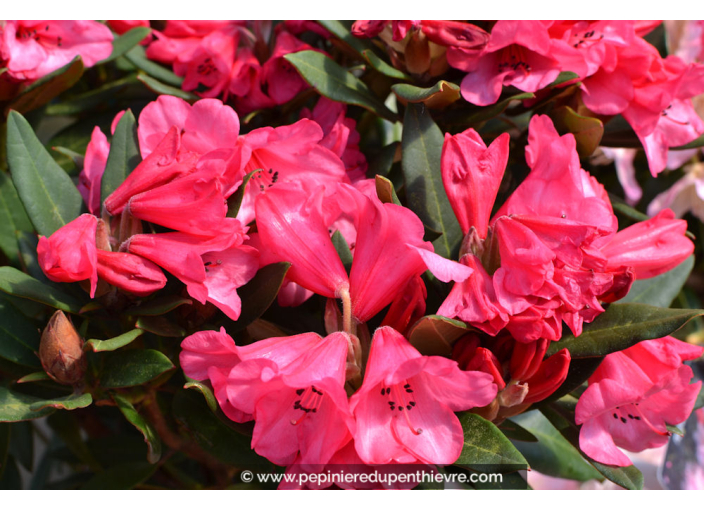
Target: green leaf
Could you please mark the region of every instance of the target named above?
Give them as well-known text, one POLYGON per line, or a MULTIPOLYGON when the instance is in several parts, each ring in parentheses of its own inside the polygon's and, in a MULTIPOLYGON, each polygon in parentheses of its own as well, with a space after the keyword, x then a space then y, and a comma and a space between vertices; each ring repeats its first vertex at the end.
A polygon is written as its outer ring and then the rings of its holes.
POLYGON ((376 192, 378 197, 381 202, 386 203, 392 203, 397 205, 401 205, 395 190, 392 182, 388 179, 380 175, 376 175, 375 178, 376 192))
POLYGON ((672 435, 676 435, 682 437, 684 437, 685 433, 680 429, 677 426, 673 425, 666 424, 666 428, 668 432, 672 435))
POLYGON ((238 331, 243 329, 261 316, 269 307, 273 302, 279 291, 290 266, 289 262, 280 262, 262 267, 251 281, 238 289, 238 294, 241 299, 242 307, 240 316, 237 321, 233 323, 233 330, 238 331))
POLYGON ((613 194, 609 193, 609 198, 611 202, 614 212, 618 213, 622 215, 626 218, 633 221, 637 222, 649 220, 650 218, 649 216, 631 207, 624 202, 623 199, 613 194))
POLYGON ((423 104, 409 104, 405 112, 402 146, 402 163, 408 207, 417 214, 424 224, 443 235, 433 242, 436 253, 446 258, 452 259, 462 239, 462 231, 451 207, 442 182, 440 167, 442 146, 444 141, 443 135, 431 117, 423 104))
POLYGON ((593 153, 599 145, 604 133, 604 126, 602 121, 593 117, 588 117, 580 115, 568 106, 562 106, 554 110, 551 115, 555 122, 555 126, 559 130, 561 134, 567 133, 571 133, 575 136, 578 154, 582 157, 587 157, 593 153))
POLYGON ((172 362, 161 352, 149 349, 118 351, 104 354, 104 362, 100 377, 100 386, 104 388, 119 388, 135 386, 149 382, 166 372, 175 368, 172 362))
POLYGON ((251 179, 256 175, 263 171, 262 169, 257 169, 245 175, 242 182, 236 191, 227 199, 228 208, 227 217, 236 218, 241 206, 247 186, 251 179))
POLYGON ((219 407, 216 399, 214 395, 213 391, 206 383, 199 381, 194 380, 187 378, 188 382, 184 385, 184 389, 194 389, 200 392, 205 398, 207 404, 210 409, 213 413, 216 413, 219 407))
POLYGON ((579 78, 579 74, 569 71, 561 71, 555 81, 548 86, 551 88, 561 85, 569 81, 579 78))
POLYGON ((157 463, 161 457, 162 451, 162 446, 160 438, 149 423, 140 415, 129 401, 117 394, 113 394, 112 397, 118 408, 124 416, 143 436, 148 448, 147 460, 151 464, 157 463))
MULTIPOLYGON (((136 88, 139 84, 136 74, 131 74, 121 79, 111 81, 98 88, 92 88, 86 92, 74 95, 60 102, 55 102, 48 105, 45 110, 47 115, 75 115, 87 112, 93 112, 98 109, 102 109, 109 105, 117 104, 120 94, 130 87, 136 88)), ((93 121, 94 126, 98 124, 98 122, 93 121)), ((89 118, 94 119, 93 114, 89 118)))
POLYGON ((604 313, 600 315, 590 324, 585 324, 582 334, 578 337, 567 335, 557 342, 553 342, 548 349, 547 355, 551 355, 563 348, 569 349, 572 358, 599 357, 628 348, 643 340, 657 339, 671 334, 684 325, 690 320, 704 314, 704 310, 673 309, 661 308, 648 305, 635 304, 611 304, 604 313))
POLYGON ((163 337, 182 338, 186 335, 186 331, 180 326, 161 316, 142 316, 136 322, 135 327, 155 334, 163 337))
POLYGON ((154 92, 160 95, 171 95, 189 101, 195 101, 199 99, 199 97, 192 93, 161 82, 155 78, 145 75, 140 75, 136 78, 154 92))
POLYGON ((43 400, 30 404, 29 408, 31 411, 36 412, 48 408, 71 410, 75 409, 88 407, 92 402, 92 397, 90 393, 83 394, 73 394, 69 396, 53 399, 43 400))
POLYGON ((17 380, 18 385, 19 384, 33 382, 43 381, 50 380, 50 378, 46 372, 42 371, 37 371, 39 372, 34 372, 27 375, 17 380))
POLYGON ((148 316, 158 316, 163 315, 183 305, 192 305, 192 300, 187 298, 183 298, 179 296, 171 295, 173 296, 163 296, 153 299, 131 308, 125 309, 125 315, 148 316))
POLYGON ((474 126, 485 121, 496 117, 502 114, 513 101, 522 101, 535 98, 535 94, 528 92, 524 92, 519 94, 509 97, 493 105, 482 108, 467 115, 463 116, 462 121, 466 126, 474 126))
POLYGON ((142 335, 144 331, 140 329, 135 329, 133 330, 108 340, 100 340, 92 339, 87 341, 84 346, 84 350, 90 350, 94 352, 113 351, 129 344, 141 335, 142 335))
POLYGON ((14 296, 39 302, 67 312, 76 313, 80 310, 81 305, 76 299, 53 288, 12 267, 6 266, 0 268, 0 290, 14 296))
POLYGON ((539 411, 532 411, 512 418, 539 439, 537 443, 514 442, 519 451, 526 457, 532 469, 549 476, 580 481, 585 481, 602 478, 599 473, 586 461, 578 450, 571 445, 549 421, 539 411))
POLYGON ((669 307, 680 292, 693 268, 695 260, 693 254, 676 267, 669 271, 661 275, 651 278, 635 281, 627 295, 619 301, 619 304, 628 303, 638 303, 647 304, 660 307, 669 307))
POLYGON ((4 358, 18 364, 30 367, 41 368, 41 364, 37 355, 35 354, 39 348, 40 335, 35 323, 23 315, 19 313, 8 302, 0 301, 0 357, 4 358))
POLYGON ((382 148, 369 162, 369 167, 366 175, 372 177, 378 175, 385 176, 385 177, 389 175, 393 166, 395 157, 400 144, 398 142, 394 142, 382 148))
POLYGON ((112 43, 112 52, 110 56, 103 60, 98 62, 98 64, 103 64, 114 60, 123 55, 136 46, 146 37, 152 32, 151 28, 142 26, 133 28, 121 35, 115 37, 112 43))
POLYGON ((124 114, 117 125, 111 141, 109 154, 104 172, 101 181, 101 196, 103 201, 120 186, 141 161, 136 122, 135 117, 129 109, 124 114))
POLYGON ((183 82, 183 78, 178 76, 168 69, 146 57, 145 49, 140 45, 136 45, 124 55, 132 64, 160 82, 176 87, 179 91, 183 82))
POLYGON ((506 419, 498 425, 498 426, 502 433, 508 438, 512 440, 524 442, 538 442, 538 439, 529 431, 511 419, 506 419))
POLYGON ((353 256, 347 242, 343 236, 340 231, 335 231, 331 237, 331 241, 337 252, 348 275, 353 261, 353 256))
POLYGON ((73 61, 34 82, 26 88, 11 102, 5 111, 15 110, 21 113, 25 113, 35 109, 46 104, 54 98, 70 88, 80 79, 84 71, 84 65, 79 55, 73 61))
POLYGON ((38 233, 48 237, 59 228, 78 217, 83 207, 83 199, 71 179, 49 154, 37 138, 28 122, 17 111, 11 111, 8 119, 7 130, 7 157, 14 184, 27 213, 38 233))
POLYGON ((506 437, 494 424, 475 414, 469 412, 465 412, 458 415, 464 432, 464 442, 461 454, 455 464, 466 466, 474 470, 481 471, 488 468, 488 472, 508 472, 515 471, 521 466, 526 467, 528 463, 524 457, 506 437))
POLYGON ((355 37, 350 30, 351 22, 347 21, 329 20, 318 20, 319 24, 329 31, 336 37, 346 43, 352 48, 361 56, 363 56, 363 52, 373 50, 372 44, 367 40, 355 37))
POLYGON ((472 330, 463 322, 437 315, 429 315, 421 318, 412 326, 408 334, 409 342, 424 355, 432 355, 451 356, 453 345, 458 339, 472 330))
POLYGON ((268 463, 251 449, 251 439, 235 431, 218 418, 208 407, 205 401, 193 392, 180 389, 174 396, 172 408, 173 416, 196 440, 203 449, 223 462, 237 466, 250 466, 268 463))
POLYGON ((158 466, 143 462, 133 462, 115 466, 98 473, 80 488, 84 490, 126 490, 131 489, 148 480, 154 473, 158 466))
POLYGON ((19 248, 17 238, 17 231, 32 231, 33 227, 20 200, 12 181, 6 173, 0 171, 0 249, 13 264, 19 264, 19 248))
POLYGON ((369 49, 365 49, 360 53, 373 69, 386 76, 394 79, 405 80, 411 80, 411 77, 387 63, 375 54, 373 50, 369 49))
POLYGON ((461 96, 459 86, 453 83, 441 80, 433 86, 428 88, 423 88, 408 84, 396 84, 391 87, 393 91, 401 101, 411 103, 423 103, 429 108, 443 108, 457 101, 461 96))
POLYGON ((327 56, 317 51, 307 50, 283 56, 298 70, 305 81, 318 91, 322 95, 336 101, 360 106, 388 120, 395 121, 397 116, 384 105, 367 87, 364 83, 327 56))

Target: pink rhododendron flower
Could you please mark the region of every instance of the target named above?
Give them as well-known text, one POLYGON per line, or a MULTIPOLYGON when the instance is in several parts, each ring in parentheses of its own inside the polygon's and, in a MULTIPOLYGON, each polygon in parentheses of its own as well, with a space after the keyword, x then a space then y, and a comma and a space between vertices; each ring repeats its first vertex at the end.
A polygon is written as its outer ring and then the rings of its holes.
POLYGON ((350 408, 356 420, 355 447, 360 458, 366 463, 383 464, 394 462, 410 463, 420 461, 429 464, 452 464, 459 457, 463 444, 463 431, 455 412, 486 405, 496 396, 496 386, 488 374, 477 372, 462 372, 456 362, 437 356, 423 356, 399 333, 389 327, 382 327, 374 333, 362 387, 350 398, 350 408))
POLYGON ((689 416, 702 383, 689 383, 694 373, 683 362, 700 356, 704 350, 671 337, 666 337, 657 340, 643 341, 623 351, 609 354, 590 378, 588 388, 581 396, 576 408, 576 423, 582 425, 580 432, 580 448, 588 455, 599 462, 620 466, 630 465, 632 461, 616 447, 635 452, 664 445, 671 436, 665 425, 678 425, 689 416))
POLYGON ((107 162, 110 146, 104 133, 96 126, 92 132, 91 139, 86 149, 86 151, 83 168, 79 176, 79 182, 77 187, 88 207, 90 213, 96 215, 100 214, 101 204, 101 184, 102 178, 107 162))
POLYGON ((85 66, 90 67, 111 55, 113 36, 109 28, 101 23, 89 20, 69 21, 25 21, 4 21, 0 33, 2 37, 0 60, 6 61, 5 66, 10 77, 21 81, 38 79, 58 69, 72 61, 75 57, 80 56, 85 66))
POLYGON ((162 271, 153 263, 141 257, 129 253, 117 252, 111 252, 98 249, 97 254, 97 274, 100 279, 110 284, 139 296, 146 296, 164 287, 167 281, 162 271))
POLYGON ((97 267, 97 251, 96 244, 97 218, 89 214, 84 214, 57 230, 49 237, 40 237, 37 247, 38 262, 44 273, 50 280, 58 282, 76 282, 86 280, 90 280, 90 294, 92 299, 95 295, 98 280, 97 267))
POLYGON ((674 213, 676 217, 680 218, 689 212, 704 222, 704 166, 700 163, 696 163, 685 167, 685 175, 674 184, 667 190, 657 195, 649 205, 647 211, 649 215, 654 216, 666 209, 671 209, 674 213))
POLYGON ((108 20, 108 24, 116 33, 121 35, 125 33, 134 28, 141 27, 149 27, 149 20, 108 20))

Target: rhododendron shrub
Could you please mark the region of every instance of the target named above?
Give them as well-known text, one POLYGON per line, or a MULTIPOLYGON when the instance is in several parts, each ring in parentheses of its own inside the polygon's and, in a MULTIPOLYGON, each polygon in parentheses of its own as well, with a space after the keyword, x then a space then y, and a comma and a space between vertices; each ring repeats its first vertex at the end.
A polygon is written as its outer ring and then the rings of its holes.
MULTIPOLYGON (((431 487, 426 481, 398 477, 407 474, 502 473, 505 487, 527 487, 526 471, 561 478, 612 482, 630 490, 650 486, 632 456, 670 444, 667 486, 697 487, 702 456, 680 455, 671 435, 689 431, 702 406, 701 257, 701 100, 704 84, 702 25, 629 21, 557 21, 361 20, 354 22, 207 20, 9 21, 0 21, 0 462, 0 487, 30 486, 20 467, 32 474, 31 487, 110 488, 407 489, 431 487), (40 464, 29 462, 36 435, 50 442, 40 464), (250 479, 252 473, 285 473, 287 478, 250 479), (689 474, 677 475, 677 455, 689 474), (27 422, 47 418, 40 429, 27 422)), ((488 486, 471 480, 433 486, 480 489, 488 486)), ((701 433, 684 437, 701 452, 701 433)))

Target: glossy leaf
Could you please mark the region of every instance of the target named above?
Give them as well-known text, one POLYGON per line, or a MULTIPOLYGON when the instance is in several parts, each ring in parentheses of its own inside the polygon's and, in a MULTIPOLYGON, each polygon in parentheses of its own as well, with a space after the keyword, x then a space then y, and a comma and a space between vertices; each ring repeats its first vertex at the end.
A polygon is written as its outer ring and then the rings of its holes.
POLYGON ((306 82, 324 96, 336 101, 361 106, 382 117, 392 121, 396 120, 396 115, 387 108, 367 87, 364 83, 327 56, 317 51, 307 50, 284 56, 298 71, 306 82))
POLYGON ((49 154, 37 138, 31 126, 19 113, 12 111, 9 116, 7 127, 7 156, 14 185, 29 217, 39 234, 49 236, 58 229, 79 216, 83 207, 83 199, 71 179, 49 154))
POLYGON ((46 372, 42 371, 37 371, 39 372, 34 372, 27 375, 17 380, 18 384, 50 380, 50 378, 46 372))
POLYGON ((80 57, 76 57, 73 61, 37 80, 23 90, 10 104, 7 109, 25 113, 35 109, 46 104, 54 98, 70 88, 80 79, 84 71, 84 66, 80 57))
POLYGON ((672 309, 661 308, 642 304, 620 304, 616 303, 609 306, 606 312, 597 317, 591 324, 585 324, 581 335, 577 337, 570 335, 565 336, 558 342, 553 342, 548 349, 547 355, 551 355, 563 348, 569 349, 572 358, 601 357, 613 352, 623 350, 643 340, 657 339, 672 334, 692 319, 704 314, 704 310, 672 309))
POLYGON ((339 231, 335 231, 331 237, 331 241, 337 252, 344 267, 348 274, 351 268, 353 260, 353 256, 351 252, 350 248, 347 242, 343 236, 339 231))
POLYGON ((85 393, 83 394, 73 394, 69 396, 54 399, 42 400, 33 403, 29 405, 30 410, 34 412, 49 408, 70 410, 88 407, 92 402, 92 397, 90 393, 85 393))
POLYGON ((282 285, 290 264, 286 262, 280 262, 262 267, 251 281, 238 289, 238 294, 241 299, 242 307, 239 319, 233 323, 234 331, 243 329, 263 314, 273 302, 277 295, 282 285))
POLYGON ((539 472, 550 476, 580 481, 585 481, 602 478, 600 474, 586 461, 578 450, 572 446, 538 410, 516 416, 512 419, 538 438, 538 443, 513 442, 520 452, 526 457, 532 468, 539 472))
POLYGON ((152 28, 140 26, 133 28, 121 35, 115 37, 112 43, 112 51, 109 57, 97 63, 102 64, 115 60, 139 44, 146 37, 151 34, 152 28))
POLYGON ((175 90, 180 90, 180 87, 183 82, 183 78, 176 75, 169 69, 151 60, 146 57, 145 49, 140 45, 136 45, 125 54, 125 57, 135 66, 160 82, 175 87, 179 87, 175 90))
POLYGON ((529 442, 534 443, 538 441, 538 438, 529 431, 511 419, 504 419, 498 426, 502 433, 509 439, 524 442, 529 442))
POLYGON ((619 304, 628 303, 639 303, 662 307, 669 307, 680 292, 691 272, 694 266, 694 256, 690 256, 675 268, 661 275, 651 278, 635 281, 627 295, 619 301, 619 304))
POLYGON ((370 41, 360 38, 355 37, 350 31, 352 23, 350 21, 328 20, 318 20, 318 23, 333 34, 334 36, 343 41, 357 52, 361 56, 363 56, 363 52, 372 50, 373 46, 370 41))
POLYGON ((579 78, 579 74, 569 71, 562 71, 555 80, 555 81, 548 86, 552 88, 565 83, 573 80, 579 78))
POLYGON ((141 161, 135 116, 128 109, 121 118, 116 127, 110 145, 110 149, 105 169, 101 181, 101 196, 103 200, 115 191, 141 161))
POLYGON ((380 73, 390 78, 401 80, 411 80, 411 77, 387 63, 375 54, 373 50, 369 49, 365 49, 361 53, 364 59, 368 62, 371 67, 380 73))
POLYGON ((158 316, 163 315, 183 305, 192 305, 192 300, 187 298, 183 298, 179 296, 162 296, 145 302, 134 307, 128 309, 124 312, 128 315, 145 316, 158 316))
POLYGON ((17 231, 32 231, 33 227, 29 219, 26 214, 24 207, 8 174, 4 172, 0 172, 0 249, 13 264, 19 264, 19 248, 17 240, 17 231))
POLYGON ((104 388, 119 388, 135 386, 146 383, 175 368, 172 362, 161 352, 149 349, 111 352, 104 354, 104 364, 99 379, 100 386, 104 388))
POLYGON ((568 132, 574 134, 576 141, 577 151, 581 157, 587 157, 593 153, 599 145, 604 132, 604 126, 602 121, 593 117, 588 117, 580 115, 568 106, 563 106, 554 110, 551 115, 555 122, 557 129, 562 133, 568 132))
POLYGON ((52 287, 47 285, 12 267, 6 266, 0 268, 0 290, 14 296, 39 302, 67 312, 78 313, 82 305, 74 298, 52 287))
POLYGON ((475 414, 469 412, 465 412, 458 415, 464 432, 464 443, 462 451, 455 464, 466 466, 479 471, 486 469, 490 472, 513 472, 520 466, 526 467, 528 463, 524 457, 506 437, 494 424, 475 414))
POLYGON ((90 394, 82 395, 71 395, 61 399, 47 400, 24 394, 4 386, 0 385, 0 422, 13 422, 31 420, 49 415, 57 408, 61 408, 61 406, 72 408, 83 407, 90 404, 90 394))
POLYGON ((161 316, 144 316, 139 318, 135 324, 135 327, 155 334, 162 337, 181 338, 186 336, 186 331, 180 326, 161 316))
POLYGON ((162 82, 152 76, 144 75, 140 75, 136 78, 151 90, 157 94, 162 95, 171 95, 189 101, 195 101, 199 99, 199 97, 192 93, 162 82))
POLYGON ((84 350, 88 351, 89 350, 94 352, 113 351, 129 344, 142 335, 144 331, 140 329, 135 329, 133 330, 108 340, 100 340, 92 339, 87 341, 84 345, 84 350))
POLYGON ((452 259, 458 248, 462 238, 461 229, 448 200, 442 181, 440 168, 441 154, 444 139, 442 133, 422 104, 409 104, 405 113, 402 146, 402 163, 408 207, 419 216, 425 225, 443 235, 433 242, 437 254, 452 259))
POLYGON ((40 368, 41 364, 36 353, 39 347, 40 334, 35 323, 20 313, 7 302, 0 301, 0 357, 24 366, 40 368))
POLYGON ((161 458, 162 448, 161 440, 151 425, 141 416, 130 402, 118 394, 113 394, 112 397, 120 411, 123 415, 143 436, 148 448, 147 460, 151 464, 155 464, 161 458))
POLYGON ((495 104, 480 109, 462 117, 462 123, 471 127, 493 118, 497 117, 505 111, 512 102, 518 101, 522 101, 535 98, 535 94, 528 92, 523 92, 500 101, 495 104))
POLYGON ((453 345, 458 339, 472 330, 463 322, 437 315, 430 315, 421 318, 412 326, 408 334, 409 342, 420 351, 423 355, 432 355, 451 356, 453 345))
POLYGON ((392 90, 401 101, 405 103, 423 103, 429 108, 443 108, 459 100, 461 96, 459 86, 453 83, 443 80, 439 80, 434 86, 427 88, 423 88, 408 84, 396 84, 392 86, 392 90))
POLYGON ((205 398, 207 404, 210 409, 213 413, 216 413, 219 407, 217 401, 215 397, 212 389, 204 382, 194 380, 187 378, 188 382, 184 385, 184 389, 194 389, 202 394, 205 398))

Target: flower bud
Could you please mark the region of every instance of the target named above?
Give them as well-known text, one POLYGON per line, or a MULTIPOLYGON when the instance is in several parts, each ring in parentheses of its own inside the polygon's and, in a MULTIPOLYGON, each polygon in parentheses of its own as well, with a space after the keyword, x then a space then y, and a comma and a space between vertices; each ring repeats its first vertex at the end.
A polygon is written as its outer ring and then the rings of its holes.
POLYGON ((61 310, 57 310, 51 318, 42 334, 39 350, 40 361, 47 374, 58 383, 68 385, 74 385, 82 379, 86 370, 86 360, 83 350, 83 340, 78 334, 72 324, 61 310))

